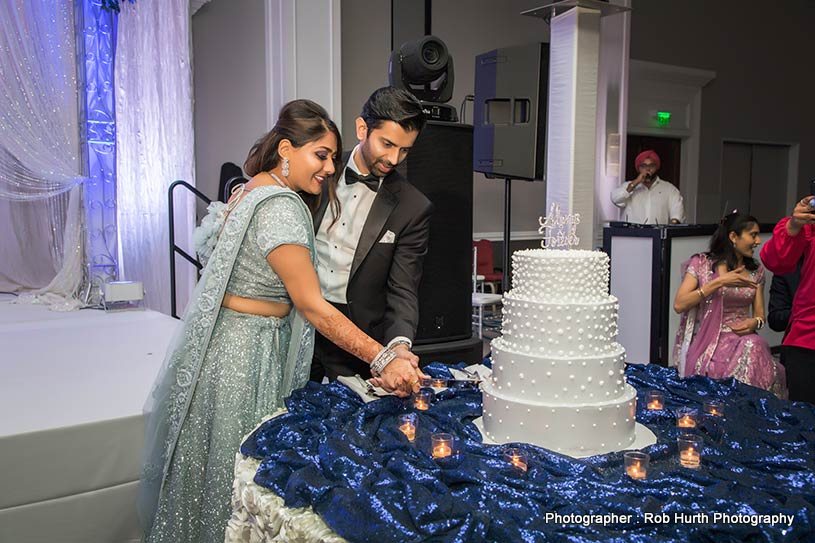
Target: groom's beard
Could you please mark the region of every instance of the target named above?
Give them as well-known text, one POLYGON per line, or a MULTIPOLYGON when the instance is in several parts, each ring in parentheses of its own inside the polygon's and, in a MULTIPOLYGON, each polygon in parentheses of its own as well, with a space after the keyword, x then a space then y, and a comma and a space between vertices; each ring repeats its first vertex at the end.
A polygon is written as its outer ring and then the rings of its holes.
POLYGON ((378 159, 375 158, 371 155, 370 150, 364 143, 360 147, 360 154, 369 172, 375 175, 384 177, 389 174, 396 165, 391 164, 390 162, 382 158, 378 159))

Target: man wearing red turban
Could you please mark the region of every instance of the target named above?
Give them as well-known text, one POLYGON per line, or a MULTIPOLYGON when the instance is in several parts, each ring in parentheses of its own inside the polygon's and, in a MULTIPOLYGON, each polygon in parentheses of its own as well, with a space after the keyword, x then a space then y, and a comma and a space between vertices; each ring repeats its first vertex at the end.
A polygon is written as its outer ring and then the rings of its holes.
POLYGON ((628 222, 646 224, 677 224, 683 222, 685 218, 683 199, 678 189, 670 182, 660 179, 657 173, 661 164, 658 154, 652 150, 646 150, 637 155, 635 162, 635 168, 639 173, 635 179, 613 190, 611 194, 611 201, 623 210, 623 219, 628 222))

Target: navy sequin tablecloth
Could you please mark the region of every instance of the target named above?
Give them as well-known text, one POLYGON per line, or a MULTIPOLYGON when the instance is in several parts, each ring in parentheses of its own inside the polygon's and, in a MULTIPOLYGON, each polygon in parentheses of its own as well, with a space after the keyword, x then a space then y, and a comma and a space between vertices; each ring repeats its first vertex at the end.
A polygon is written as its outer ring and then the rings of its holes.
MULTIPOLYGON (((287 400, 288 413, 262 423, 242 444, 241 453, 260 462, 253 482, 282 497, 287 508, 311 507, 334 532, 347 540, 372 543, 420 541, 456 542, 517 541, 710 542, 815 541, 815 408, 811 404, 782 401, 763 391, 730 380, 716 381, 702 377, 680 380, 674 370, 654 365, 629 365, 626 370, 628 382, 638 390, 637 421, 651 428, 659 441, 645 450, 652 457, 647 480, 633 481, 624 474, 622 452, 576 460, 529 444, 514 445, 528 453, 529 469, 525 475, 512 470, 502 456, 505 446, 484 445, 473 420, 481 415, 481 394, 474 388, 452 388, 439 393, 428 411, 420 412, 416 441, 411 444, 397 428, 397 416, 413 410, 409 401, 391 397, 365 404, 355 393, 340 383, 325 385, 310 383, 287 400), (715 398, 725 402, 726 419, 718 423, 707 419, 696 431, 705 438, 700 469, 683 469, 677 461, 675 409, 686 406, 701 408, 702 401, 715 398), (430 434, 445 431, 458 437, 462 453, 456 464, 440 466, 430 455, 430 434), (650 388, 665 392, 666 410, 645 411, 644 395, 650 388)), ((449 377, 446 367, 434 363, 425 370, 435 377, 449 377)))

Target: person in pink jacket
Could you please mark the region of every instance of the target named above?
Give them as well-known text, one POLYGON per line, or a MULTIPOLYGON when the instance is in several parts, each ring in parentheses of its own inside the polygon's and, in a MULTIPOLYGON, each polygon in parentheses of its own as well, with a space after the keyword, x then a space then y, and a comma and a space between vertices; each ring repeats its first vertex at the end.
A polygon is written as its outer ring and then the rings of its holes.
POLYGON ((781 362, 785 367, 790 400, 801 400, 815 403, 815 194, 806 197, 797 203, 791 215, 780 220, 774 228, 773 237, 765 244, 760 253, 761 259, 766 268, 776 274, 787 274, 795 271, 798 263, 802 258, 800 284, 794 296, 791 317, 782 347, 781 362))

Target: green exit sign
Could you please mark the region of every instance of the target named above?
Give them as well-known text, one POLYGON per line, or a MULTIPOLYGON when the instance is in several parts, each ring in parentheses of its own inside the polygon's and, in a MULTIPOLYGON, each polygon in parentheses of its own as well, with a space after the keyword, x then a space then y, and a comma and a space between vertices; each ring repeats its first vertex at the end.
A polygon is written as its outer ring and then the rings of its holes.
POLYGON ((661 127, 665 127, 669 125, 671 120, 671 116, 672 116, 671 112, 665 111, 657 111, 656 116, 657 124, 661 127))

